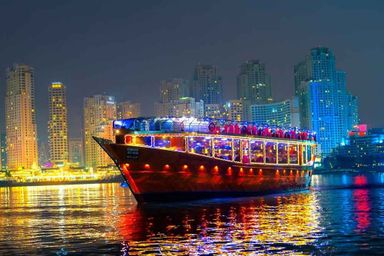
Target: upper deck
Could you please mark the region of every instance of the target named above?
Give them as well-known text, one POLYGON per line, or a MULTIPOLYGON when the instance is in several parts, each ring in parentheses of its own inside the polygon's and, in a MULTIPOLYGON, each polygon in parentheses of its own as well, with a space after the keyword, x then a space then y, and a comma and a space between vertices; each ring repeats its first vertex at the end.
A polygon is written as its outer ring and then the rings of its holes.
POLYGON ((118 120, 114 122, 114 126, 116 137, 116 143, 142 147, 147 147, 189 153, 217 159, 245 164, 282 165, 304 165, 309 166, 313 164, 316 146, 314 134, 308 131, 303 131, 293 128, 286 129, 278 127, 258 126, 252 123, 242 123, 222 122, 215 120, 201 120, 188 118, 184 119, 180 118, 171 119, 167 118, 156 118, 150 119, 140 118, 136 119, 118 120))
POLYGON ((316 134, 313 132, 296 128, 281 127, 262 124, 256 124, 252 122, 236 122, 227 120, 211 119, 207 118, 203 119, 191 118, 130 118, 132 119, 116 120, 113 123, 113 128, 123 133, 145 134, 168 133, 196 133, 239 136, 245 136, 271 138, 275 138, 291 140, 309 141, 316 142, 316 134))

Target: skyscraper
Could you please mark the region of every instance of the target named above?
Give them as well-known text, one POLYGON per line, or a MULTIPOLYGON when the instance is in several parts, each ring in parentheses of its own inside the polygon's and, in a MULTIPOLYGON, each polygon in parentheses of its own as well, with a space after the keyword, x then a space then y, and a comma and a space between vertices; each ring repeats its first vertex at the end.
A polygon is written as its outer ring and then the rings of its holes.
POLYGON ((226 107, 228 115, 228 119, 234 121, 243 121, 243 104, 242 100, 230 100, 226 103, 226 107))
POLYGON ((183 97, 188 97, 190 96, 190 92, 189 83, 187 80, 178 78, 173 78, 175 79, 165 80, 161 80, 160 91, 161 96, 160 101, 161 103, 165 103, 169 102, 173 100, 178 100, 183 97))
POLYGON ((141 114, 141 107, 140 103, 134 103, 130 101, 125 101, 117 104, 117 119, 122 119, 135 118, 140 116, 141 114))
POLYGON ((222 104, 223 98, 223 88, 222 79, 217 73, 217 67, 210 65, 204 65, 199 64, 195 68, 192 85, 191 89, 192 95, 196 100, 196 101, 203 100, 205 104, 222 104))
POLYGON ((266 68, 264 63, 262 63, 258 60, 251 60, 244 63, 240 66, 240 72, 237 77, 237 94, 238 98, 244 101, 248 101, 250 104, 264 104, 272 102, 271 80, 270 75, 266 72, 266 68))
POLYGON ((155 102, 155 112, 157 116, 165 116, 180 117, 184 116, 189 117, 204 117, 204 105, 202 100, 195 100, 195 98, 189 97, 190 93, 189 82, 186 80, 178 78, 173 79, 161 81, 160 90, 160 102, 155 102))
POLYGON ((7 157, 7 165, 9 170, 26 169, 36 168, 38 164, 38 155, 35 111, 34 96, 34 72, 32 67, 25 65, 17 65, 17 64, 7 69, 6 75, 7 85, 5 103, 7 157))
POLYGON ((6 171, 7 169, 7 161, 6 144, 6 136, 4 132, 1 132, 0 135, 0 151, 1 165, 1 169, 2 171, 6 171))
POLYGON ((305 59, 294 67, 295 77, 295 94, 299 97, 301 122, 302 127, 316 131, 321 153, 327 156, 336 146, 340 144, 347 135, 348 131, 353 128, 353 124, 358 118, 351 113, 352 107, 357 114, 357 100, 347 91, 346 87, 345 72, 336 69, 335 58, 333 51, 328 48, 320 47, 311 49, 310 53, 305 59))
POLYGON ((48 133, 48 141, 50 161, 57 164, 62 164, 68 161, 68 127, 67 114, 66 93, 66 89, 64 84, 60 82, 53 82, 49 87, 49 110, 48 133))
POLYGON ((258 60, 250 60, 240 65, 240 71, 237 77, 237 97, 242 101, 243 109, 243 113, 242 120, 250 120, 250 106, 256 104, 266 104, 272 102, 271 80, 270 76, 266 71, 266 66, 258 60))
POLYGON ((69 141, 69 162, 72 164, 76 164, 80 166, 83 166, 84 162, 84 155, 83 142, 82 138, 70 138, 69 141))
POLYGON ((204 118, 204 104, 202 100, 196 102, 195 99, 190 97, 183 97, 177 100, 172 100, 167 103, 155 103, 155 112, 157 116, 182 117, 189 117, 204 118))
POLYGON ((298 123, 299 119, 298 114, 298 106, 297 99, 293 98, 295 99, 290 100, 286 100, 281 102, 277 102, 265 104, 259 104, 251 105, 250 109, 251 115, 251 121, 255 122, 258 124, 263 124, 274 125, 284 127, 299 127, 298 123))
POLYGON ((116 117, 116 105, 115 98, 111 96, 99 95, 94 95, 94 96, 84 98, 84 141, 85 163, 85 167, 104 167, 113 163, 109 157, 94 140, 92 136, 102 137, 103 138, 113 140, 113 133, 112 122, 116 117))

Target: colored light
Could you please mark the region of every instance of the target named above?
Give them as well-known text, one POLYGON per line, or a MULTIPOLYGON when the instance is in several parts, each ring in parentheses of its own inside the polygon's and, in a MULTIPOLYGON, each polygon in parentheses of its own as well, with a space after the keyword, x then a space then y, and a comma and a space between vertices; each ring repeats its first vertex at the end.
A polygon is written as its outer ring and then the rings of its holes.
POLYGON ((219 167, 217 166, 216 165, 213 169, 213 173, 216 174, 220 173, 219 172, 219 167))
POLYGON ((144 167, 146 169, 150 169, 150 165, 149 164, 145 164, 144 167))
POLYGON ((263 172, 262 169, 259 169, 259 175, 262 175, 263 172))
POLYGON ((206 168, 202 165, 200 165, 199 169, 200 171, 204 171, 205 169, 206 168))
MULTIPOLYGON (((253 169, 251 167, 249 170, 249 174, 253 175, 251 174, 253 174, 253 169)), ((242 171, 242 168, 239 169, 242 171)))
POLYGON ((183 165, 183 170, 187 170, 188 169, 188 165, 183 165))
POLYGON ((232 168, 230 167, 228 167, 227 171, 227 175, 231 176, 232 174, 232 168))
POLYGON ((163 169, 165 170, 169 170, 170 169, 170 165, 166 164, 166 166, 165 164, 163 169))

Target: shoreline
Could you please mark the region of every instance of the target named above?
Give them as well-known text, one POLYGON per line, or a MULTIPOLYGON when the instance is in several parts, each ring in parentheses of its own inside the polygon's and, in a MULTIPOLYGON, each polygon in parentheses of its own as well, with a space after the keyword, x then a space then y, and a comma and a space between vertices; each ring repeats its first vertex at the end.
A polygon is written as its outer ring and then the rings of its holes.
POLYGON ((93 179, 85 180, 87 179, 79 180, 73 180, 53 181, 49 181, 27 182, 22 182, 11 180, 0 180, 0 188, 5 187, 13 187, 34 186, 43 186, 60 185, 64 185, 85 184, 93 184, 114 183, 121 182, 123 181, 122 177, 120 175, 106 179, 93 179))

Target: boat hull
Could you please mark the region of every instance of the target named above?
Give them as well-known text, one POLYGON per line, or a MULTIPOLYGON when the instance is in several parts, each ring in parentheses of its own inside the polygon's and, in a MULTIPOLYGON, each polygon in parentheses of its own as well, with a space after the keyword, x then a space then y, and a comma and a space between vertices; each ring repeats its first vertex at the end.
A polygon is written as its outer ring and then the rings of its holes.
POLYGON ((307 166, 283 166, 256 164, 243 164, 189 153, 151 148, 131 146, 120 144, 115 144, 109 141, 95 138, 98 142, 115 162, 138 202, 157 201, 170 201, 193 200, 209 198, 253 196, 307 189, 310 185, 312 170, 307 166))

